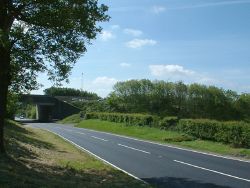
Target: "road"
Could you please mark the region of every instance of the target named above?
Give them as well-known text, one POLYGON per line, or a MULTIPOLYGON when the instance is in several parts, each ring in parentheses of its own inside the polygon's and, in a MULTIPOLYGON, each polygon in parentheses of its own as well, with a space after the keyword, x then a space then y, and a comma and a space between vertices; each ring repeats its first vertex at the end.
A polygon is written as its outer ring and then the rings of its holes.
POLYGON ((100 159, 123 171, 136 178, 138 178, 150 184, 156 185, 158 187, 181 188, 250 188, 250 165, 249 161, 243 161, 206 154, 164 145, 142 141, 135 139, 92 130, 73 127, 52 123, 28 123, 27 125, 32 127, 45 129, 58 135, 75 145, 88 152, 100 159))

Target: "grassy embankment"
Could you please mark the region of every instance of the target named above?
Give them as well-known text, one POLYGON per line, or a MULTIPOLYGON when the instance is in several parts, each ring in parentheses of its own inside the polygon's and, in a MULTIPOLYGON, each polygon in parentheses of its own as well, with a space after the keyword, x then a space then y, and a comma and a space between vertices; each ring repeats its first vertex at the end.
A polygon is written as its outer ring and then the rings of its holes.
POLYGON ((145 127, 135 126, 128 126, 124 124, 98 120, 91 119, 89 120, 84 120, 76 125, 78 127, 87 128, 95 130, 113 133, 128 136, 146 140, 154 141, 167 144, 168 143, 173 145, 180 146, 197 150, 209 152, 216 153, 224 155, 228 155, 250 159, 250 149, 242 148, 235 148, 230 145, 211 141, 195 139, 191 137, 184 134, 178 132, 165 130, 161 130, 156 128, 145 127))
POLYGON ((16 122, 9 121, 5 129, 6 135, 6 142, 7 154, 0 156, 0 187, 146 187, 146 185, 119 171, 109 166, 81 151, 52 133, 38 129, 26 128, 19 126, 16 122))

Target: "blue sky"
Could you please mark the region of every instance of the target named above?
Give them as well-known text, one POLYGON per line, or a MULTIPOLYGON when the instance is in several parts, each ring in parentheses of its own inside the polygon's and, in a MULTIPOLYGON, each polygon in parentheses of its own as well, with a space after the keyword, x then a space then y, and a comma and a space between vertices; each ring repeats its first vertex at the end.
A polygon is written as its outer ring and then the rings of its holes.
MULTIPOLYGON (((132 79, 141 79, 146 78, 151 80, 182 81, 187 84, 195 82, 208 85, 214 85, 239 92, 250 92, 250 0, 135 0, 103 0, 99 2, 109 6, 109 13, 111 20, 107 23, 100 23, 104 30, 91 45, 87 47, 88 51, 80 58, 72 71, 69 84, 64 83, 62 87, 70 87, 79 89, 84 85, 82 89, 95 92, 104 98, 112 90, 112 86, 118 81, 122 81, 132 79), (83 85, 82 82, 82 72, 83 74, 83 85)), ((41 94, 44 89, 53 85, 49 82, 46 75, 40 74, 38 80, 45 86, 36 91, 31 92, 41 94)))

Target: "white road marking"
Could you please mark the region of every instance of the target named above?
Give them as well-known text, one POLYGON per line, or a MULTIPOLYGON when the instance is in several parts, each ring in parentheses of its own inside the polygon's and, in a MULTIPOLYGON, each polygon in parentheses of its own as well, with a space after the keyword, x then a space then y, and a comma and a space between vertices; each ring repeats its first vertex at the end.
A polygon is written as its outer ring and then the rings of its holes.
POLYGON ((93 156, 98 159, 102 161, 107 164, 108 164, 117 169, 134 178, 140 181, 146 183, 144 184, 148 184, 148 183, 132 174, 122 169, 111 163, 100 157, 88 150, 84 148, 70 140, 57 133, 54 132, 44 128, 43 129, 52 133, 56 135, 69 142, 77 147, 93 156))
POLYGON ((246 179, 235 176, 221 172, 214 170, 213 170, 206 168, 198 166, 188 163, 176 160, 174 160, 175 162, 190 166, 200 169, 208 171, 222 175, 237 179, 245 181, 250 182, 250 180, 248 179, 246 179))
POLYGON ((120 146, 128 148, 134 150, 139 151, 145 153, 150 154, 152 153, 142 150, 138 149, 128 146, 121 144, 117 144, 120 146))
POLYGON ((87 131, 94 132, 96 132, 111 135, 123 138, 125 138, 142 142, 147 143, 153 144, 176 149, 180 150, 187 151, 195 153, 204 154, 202 155, 207 155, 215 157, 222 158, 230 160, 238 161, 243 162, 250 163, 250 160, 244 159, 240 159, 228 156, 224 156, 217 154, 210 153, 199 151, 195 151, 197 150, 183 148, 176 146, 165 144, 163 144, 151 141, 143 140, 127 136, 120 135, 112 133, 105 132, 99 131, 83 128, 74 127, 77 129, 83 129, 87 131))
POLYGON ((108 140, 101 138, 93 136, 90 137, 104 141, 108 141, 108 140))
POLYGON ((86 133, 80 132, 74 132, 76 133, 86 135, 86 133))

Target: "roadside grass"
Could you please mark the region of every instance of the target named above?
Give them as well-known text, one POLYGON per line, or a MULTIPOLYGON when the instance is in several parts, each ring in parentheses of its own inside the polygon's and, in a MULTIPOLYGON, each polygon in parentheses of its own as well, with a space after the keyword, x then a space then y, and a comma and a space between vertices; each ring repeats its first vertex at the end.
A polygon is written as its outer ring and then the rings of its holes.
POLYGON ((65 118, 62 120, 58 121, 58 123, 66 124, 70 123, 68 124, 76 124, 81 122, 82 120, 81 116, 80 118, 80 113, 76 114, 74 114, 65 118))
POLYGON ((229 145, 221 143, 204 140, 194 139, 194 138, 181 133, 175 131, 161 130, 157 128, 134 126, 128 126, 122 123, 118 123, 98 120, 96 119, 91 119, 87 120, 83 120, 76 126, 78 127, 91 129, 101 131, 113 133, 122 135, 129 136, 145 140, 154 141, 161 143, 169 144, 197 150, 202 151, 221 154, 224 155, 228 155, 236 157, 240 157, 250 159, 250 149, 242 148, 235 148, 229 145))
POLYGON ((175 139, 184 137, 183 136, 183 135, 177 132, 167 131, 163 131, 157 128, 146 127, 138 126, 132 126, 126 125, 122 123, 118 123, 94 119, 90 119, 88 120, 84 120, 80 122, 77 126, 77 127, 88 128, 96 130, 98 130, 113 133, 129 136, 131 136, 143 139, 147 139, 155 141, 161 141, 175 139))
POLYGON ((5 129, 6 137, 6 145, 7 153, 4 155, 0 155, 0 187, 148 187, 145 184, 98 160, 78 149, 54 134, 39 129, 25 128, 12 121, 8 121, 8 124, 5 129))

